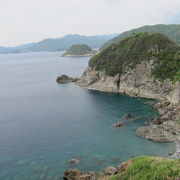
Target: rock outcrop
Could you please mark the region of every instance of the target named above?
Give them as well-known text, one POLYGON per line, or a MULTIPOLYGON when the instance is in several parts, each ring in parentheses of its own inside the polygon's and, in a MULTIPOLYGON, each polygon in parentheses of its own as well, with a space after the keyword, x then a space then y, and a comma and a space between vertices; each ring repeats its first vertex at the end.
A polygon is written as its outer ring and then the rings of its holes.
POLYGON ((152 173, 153 175, 152 179, 173 179, 174 180, 179 178, 180 176, 180 167, 179 160, 177 159, 175 160, 171 158, 165 158, 146 156, 140 156, 122 163, 117 168, 115 167, 111 167, 111 166, 104 169, 103 171, 98 173, 93 171, 91 172, 83 172, 76 169, 71 169, 64 172, 64 179, 67 180, 107 180, 114 179, 123 180, 132 179, 132 176, 134 180, 146 179, 150 179, 152 173), (161 171, 157 171, 157 169, 161 169, 161 171))
POLYGON ((82 172, 77 169, 70 169, 64 172, 63 178, 66 180, 108 180, 109 178, 110 177, 116 174, 117 172, 118 174, 118 169, 116 167, 110 166, 106 168, 101 172, 99 173, 94 172, 96 171, 82 172))
POLYGON ((169 105, 164 107, 165 104, 167 104, 166 102, 161 104, 156 105, 159 107, 158 109, 161 113, 163 108, 164 113, 161 117, 157 118, 155 118, 150 121, 148 126, 141 127, 136 131, 139 136, 142 136, 150 140, 157 142, 171 142, 180 141, 180 105, 174 106, 170 104, 169 105))
POLYGON ((127 71, 127 73, 121 76, 117 75, 114 77, 107 76, 104 71, 96 71, 96 70, 89 67, 87 69, 76 83, 78 85, 86 88, 91 89, 109 92, 117 92, 129 95, 138 97, 154 99, 163 101, 167 100, 171 102, 173 104, 177 104, 180 100, 180 83, 178 82, 174 84, 169 80, 168 79, 163 82, 163 83, 157 80, 156 81, 150 77, 150 70, 151 64, 150 64, 146 62, 142 62, 142 63, 137 65, 134 69, 127 71))
POLYGON ((122 122, 118 122, 114 124, 113 123, 113 127, 120 127, 124 126, 124 123, 122 122))
POLYGON ((77 78, 73 78, 66 75, 61 75, 57 77, 56 82, 58 83, 62 83, 75 82, 79 79, 77 78))

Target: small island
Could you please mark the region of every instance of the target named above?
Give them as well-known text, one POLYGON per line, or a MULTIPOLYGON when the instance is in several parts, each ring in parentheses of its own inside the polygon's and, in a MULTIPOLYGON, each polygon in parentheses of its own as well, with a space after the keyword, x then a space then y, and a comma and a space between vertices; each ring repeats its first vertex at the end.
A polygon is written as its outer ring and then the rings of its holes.
POLYGON ((87 56, 92 56, 96 54, 97 52, 96 50, 92 50, 88 45, 84 44, 74 44, 76 45, 72 45, 63 55, 65 57, 72 57, 87 56))

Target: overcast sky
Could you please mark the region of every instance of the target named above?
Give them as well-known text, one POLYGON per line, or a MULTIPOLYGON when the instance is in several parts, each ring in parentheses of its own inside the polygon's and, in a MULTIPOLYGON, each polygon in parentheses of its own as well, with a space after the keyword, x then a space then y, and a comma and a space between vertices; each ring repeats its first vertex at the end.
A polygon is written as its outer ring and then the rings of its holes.
POLYGON ((180 24, 180 0, 0 0, 0 46, 10 46, 42 40, 42 39, 51 37, 53 38, 62 36, 66 34, 72 33, 72 34, 76 33, 84 35, 90 35, 103 34, 118 33, 148 24, 169 24, 173 23, 180 24))

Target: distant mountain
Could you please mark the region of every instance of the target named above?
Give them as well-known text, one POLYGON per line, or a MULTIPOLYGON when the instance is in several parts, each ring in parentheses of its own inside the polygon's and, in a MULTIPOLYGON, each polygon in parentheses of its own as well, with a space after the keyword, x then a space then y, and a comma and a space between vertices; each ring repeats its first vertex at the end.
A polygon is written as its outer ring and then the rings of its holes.
POLYGON ((25 44, 13 47, 4 47, 0 46, 0 54, 4 54, 15 53, 27 52, 29 48, 36 44, 37 43, 27 43, 29 44, 25 44))
POLYGON ((42 40, 42 41, 36 43, 32 43, 24 44, 19 46, 13 47, 4 47, 0 46, 0 54, 5 53, 18 53, 32 51, 32 52, 47 51, 62 51, 66 50, 71 46, 75 44, 86 44, 92 48, 95 49, 99 49, 104 43, 113 38, 117 36, 117 34, 104 35, 90 36, 84 36, 76 34, 70 34, 61 38, 57 38, 53 39, 51 38, 42 40))
POLYGON ((33 46, 28 49, 28 50, 33 51, 62 51, 66 50, 71 46, 75 44, 86 44, 92 48, 96 49, 101 47, 104 43, 116 36, 118 35, 116 34, 106 35, 88 36, 83 36, 76 34, 70 34, 61 38, 51 39, 46 39, 37 43, 33 46))
POLYGON ((169 25, 157 24, 159 25, 148 26, 150 25, 145 26, 135 29, 133 29, 129 31, 127 31, 110 40, 103 45, 101 49, 103 49, 114 43, 116 43, 135 33, 145 32, 152 33, 160 33, 165 35, 177 44, 180 45, 180 25, 173 24, 169 25))

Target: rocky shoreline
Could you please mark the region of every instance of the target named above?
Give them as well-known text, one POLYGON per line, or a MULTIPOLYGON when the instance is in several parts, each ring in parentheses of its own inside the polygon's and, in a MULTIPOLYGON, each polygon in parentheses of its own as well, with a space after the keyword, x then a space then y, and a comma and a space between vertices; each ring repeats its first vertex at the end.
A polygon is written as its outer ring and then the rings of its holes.
MULTIPOLYGON (((163 99, 155 98, 158 102, 154 106, 158 111, 161 117, 154 118, 149 120, 145 126, 141 127, 136 130, 137 135, 141 136, 149 140, 156 142, 176 142, 176 148, 175 152, 170 152, 169 155, 170 158, 176 159, 180 158, 180 112, 179 93, 179 89, 174 88, 171 93, 171 96, 165 95, 163 99), (174 101, 174 96, 176 98, 174 101), (167 100, 172 100, 171 102, 167 100)), ((109 167, 105 168, 102 172, 98 173, 94 171, 90 172, 82 172, 76 169, 70 169, 64 172, 64 176, 63 176, 65 180, 108 180, 112 176, 117 174, 121 174, 124 170, 125 171, 131 161, 130 160, 123 163, 117 167, 109 167)), ((85 85, 84 83, 87 83, 87 79, 84 82, 84 76, 87 78, 86 72, 85 72, 80 79, 76 78, 69 78, 67 75, 64 81, 64 77, 62 82, 74 82, 78 85, 84 88, 112 92, 120 92, 116 89, 118 87, 114 88, 114 83, 113 84, 112 89, 106 89, 106 90, 100 87, 96 88, 92 86, 94 86, 94 81, 99 81, 97 74, 96 74, 88 79, 88 84, 85 85), (93 81, 90 79, 93 78, 93 81)), ((125 125, 122 122, 118 122, 113 125, 113 127, 121 127, 125 125)), ((131 114, 128 114, 123 117, 126 118, 131 118, 131 114)), ((139 97, 139 96, 131 94, 125 93, 132 96, 139 97)), ((106 83, 102 85, 104 88, 107 84, 106 83)), ((179 83, 175 85, 179 88, 179 83)), ((113 82, 117 82, 113 78, 113 82)), ((110 82, 112 82, 112 78, 111 80, 110 82)), ((58 76, 61 77, 63 76, 58 76)))
POLYGON ((95 55, 95 52, 91 52, 93 53, 90 53, 82 55, 75 55, 71 54, 73 55, 68 54, 66 55, 61 55, 64 57, 90 57, 95 55))
POLYGON ((156 118, 150 120, 148 125, 143 127, 140 127, 136 132, 138 135, 146 138, 153 141, 158 142, 180 142, 180 105, 174 105, 169 102, 166 101, 166 102, 159 103, 155 106, 158 110, 160 114, 160 117, 156 118))
POLYGON ((135 158, 124 162, 117 167, 110 166, 105 168, 103 171, 98 173, 94 171, 87 172, 83 172, 77 169, 70 169, 66 171, 65 171, 63 176, 64 180, 118 180, 123 179, 121 180, 130 179, 150 179, 175 180, 179 180, 180 174, 180 169, 178 160, 174 160, 169 158, 165 158, 146 156, 141 156, 136 158, 135 158), (145 176, 146 173, 152 175, 150 176, 145 176), (157 169, 162 169, 158 171, 157 170, 157 169), (171 164, 171 167, 168 166, 171 164))
POLYGON ((148 76, 151 64, 142 63, 138 65, 132 70, 130 70, 120 78, 117 74, 115 77, 106 76, 104 72, 99 72, 89 67, 87 69, 76 83, 78 86, 89 89, 109 92, 113 92, 125 94, 135 97, 154 99, 158 101, 158 104, 154 106, 159 110, 160 117, 155 119, 150 120, 145 126, 140 128, 136 131, 138 135, 153 141, 158 142, 171 142, 180 141, 180 82, 176 82, 174 85, 170 80, 167 80, 163 83, 156 81, 156 82, 148 76))
MULTIPOLYGON (((149 140, 157 142, 180 142, 180 109, 179 96, 180 90, 178 89, 173 89, 174 94, 172 96, 171 102, 167 100, 170 99, 169 98, 166 93, 167 101, 164 101, 160 98, 161 99, 155 98, 159 102, 153 106, 157 108, 160 115, 160 117, 151 119, 147 122, 145 126, 138 128, 136 132, 137 134, 138 135, 143 137, 149 140), (178 100, 178 103, 173 103, 178 100), (174 96, 176 97, 176 100, 174 100, 174 96)), ((82 76, 81 78, 72 78, 65 75, 62 75, 57 78, 56 82, 61 83, 75 82, 76 84, 80 86, 88 89, 105 91, 104 89, 100 88, 92 88, 94 85, 96 81, 102 81, 97 78, 97 73, 93 77, 92 73, 91 73, 87 75, 87 70, 82 76)), ((124 125, 122 122, 117 122, 117 123, 112 126, 114 127, 120 127, 124 125)), ((117 86, 116 88, 112 86, 112 87, 111 91, 106 90, 108 91, 106 92, 120 92, 121 94, 121 91, 117 91, 117 86)), ((178 87, 180 86, 179 82, 176 86, 178 87)), ((134 97, 142 97, 140 96, 134 95, 134 97)), ((102 84, 103 87, 107 84, 102 84)), ((132 94, 124 93, 133 96, 132 94)), ((128 116, 130 116, 129 113, 128 116)), ((93 73, 94 75, 94 70, 93 73)))

